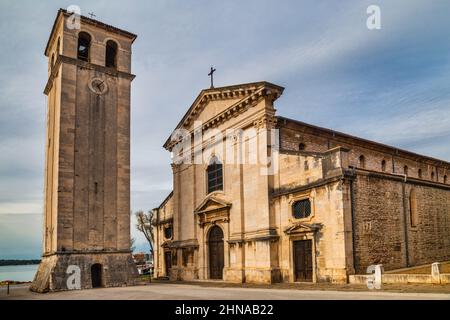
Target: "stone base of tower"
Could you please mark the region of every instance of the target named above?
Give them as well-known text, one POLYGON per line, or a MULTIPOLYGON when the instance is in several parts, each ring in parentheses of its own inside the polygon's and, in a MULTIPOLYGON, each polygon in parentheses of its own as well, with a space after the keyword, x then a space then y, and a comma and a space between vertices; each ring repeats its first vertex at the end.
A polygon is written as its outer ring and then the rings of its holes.
POLYGON ((32 291, 42 293, 53 291, 59 291, 79 289, 90 289, 96 287, 113 287, 134 285, 136 279, 138 275, 136 266, 130 252, 119 252, 77 253, 68 253, 64 252, 46 256, 43 257, 30 289, 32 291), (79 275, 79 281, 75 278, 79 275))

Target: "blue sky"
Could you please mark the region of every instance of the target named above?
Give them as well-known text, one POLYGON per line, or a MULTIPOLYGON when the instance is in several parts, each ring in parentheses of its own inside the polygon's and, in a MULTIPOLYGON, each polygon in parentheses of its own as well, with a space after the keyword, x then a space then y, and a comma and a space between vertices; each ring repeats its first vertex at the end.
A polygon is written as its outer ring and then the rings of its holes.
MULTIPOLYGON (((152 209, 171 191, 170 155, 161 146, 201 89, 209 87, 208 71, 211 65, 216 66, 215 81, 216 86, 264 80, 286 87, 285 93, 276 103, 278 114, 321 126, 327 127, 450 161, 450 1, 440 1, 330 1, 226 1, 162 0, 140 1, 4 1, 0 1, 0 137, 0 258, 35 258, 40 256, 41 240, 46 98, 42 93, 47 78, 47 62, 43 53, 57 10, 75 4, 80 6, 83 14, 94 12, 99 20, 139 34, 134 46, 132 71, 137 75, 132 88, 132 210, 152 209), (366 9, 371 3, 381 7, 381 30, 368 30, 366 26, 366 9)), ((131 229, 143 249, 145 242, 131 229)))

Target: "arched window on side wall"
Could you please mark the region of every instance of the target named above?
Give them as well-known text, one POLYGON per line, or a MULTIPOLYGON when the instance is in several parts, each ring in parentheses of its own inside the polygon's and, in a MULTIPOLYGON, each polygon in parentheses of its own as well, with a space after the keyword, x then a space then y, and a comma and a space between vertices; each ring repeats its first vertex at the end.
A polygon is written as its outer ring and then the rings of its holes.
POLYGON ((106 45, 105 66, 108 67, 112 68, 116 68, 117 66, 117 57, 118 47, 117 43, 111 40, 108 40, 106 44, 106 45))
POLYGON ((444 175, 444 184, 447 184, 447 175, 444 175))
POLYGON ((408 166, 405 165, 404 168, 404 173, 407 177, 408 175, 408 166))
POLYGON ((91 41, 91 37, 88 33, 84 32, 80 32, 78 36, 77 59, 84 61, 89 62, 89 58, 91 41))
POLYGON ((219 190, 223 190, 223 174, 222 165, 218 158, 214 156, 210 161, 210 162, 207 168, 207 187, 208 193, 210 193, 219 190))
POLYGON ((434 180, 435 178, 435 174, 433 171, 431 174, 431 180, 435 181, 434 180))
POLYGON ((386 161, 384 160, 382 160, 381 165, 381 169, 384 173, 386 170, 386 161))
POLYGON ((411 227, 416 227, 418 223, 417 203, 417 199, 416 190, 414 189, 412 189, 410 193, 410 223, 411 227))
POLYGON ((418 172, 418 178, 420 178, 421 180, 422 176, 422 169, 419 169, 418 172))
POLYGON ((361 155, 359 158, 359 166, 360 168, 365 169, 365 159, 364 155, 361 155))

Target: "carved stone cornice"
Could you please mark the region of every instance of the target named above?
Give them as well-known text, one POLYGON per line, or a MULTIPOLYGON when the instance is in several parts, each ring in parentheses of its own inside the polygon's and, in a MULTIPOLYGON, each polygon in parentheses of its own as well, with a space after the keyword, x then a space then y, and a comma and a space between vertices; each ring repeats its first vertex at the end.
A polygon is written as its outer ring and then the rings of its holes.
POLYGON ((240 243, 240 244, 245 243, 257 241, 275 241, 279 239, 279 236, 276 229, 274 228, 264 228, 266 229, 261 229, 247 232, 239 234, 233 234, 227 242, 231 244, 240 243))
POLYGON ((116 69, 98 65, 62 55, 58 55, 56 61, 52 67, 51 72, 44 90, 44 94, 47 96, 53 86, 54 79, 57 77, 61 64, 65 63, 77 66, 85 69, 94 70, 114 77, 118 77, 127 79, 131 81, 135 78, 135 75, 128 73, 116 70, 116 69))
POLYGON ((177 249, 182 248, 198 248, 199 246, 197 239, 190 239, 186 240, 180 240, 172 241, 174 240, 168 241, 167 241, 161 245, 167 248, 177 249))
POLYGON ((194 214, 198 215, 198 223, 202 228, 207 224, 215 224, 218 222, 229 222, 229 212, 232 204, 228 202, 218 198, 215 196, 209 196, 194 210, 194 214))
POLYGON ((314 223, 310 224, 309 223, 299 222, 300 223, 295 223, 287 227, 283 230, 285 234, 290 235, 294 234, 315 233, 323 228, 323 224, 318 223, 314 223))
POLYGON ((162 219, 158 221, 155 219, 154 218, 151 224, 154 226, 167 225, 173 223, 173 217, 169 217, 169 218, 162 219))
MULTIPOLYGON (((255 83, 245 84, 240 85, 203 90, 199 95, 183 118, 175 129, 189 128, 192 123, 204 109, 209 102, 215 100, 234 99, 239 98, 239 100, 220 113, 215 116, 202 125, 202 130, 205 130, 216 127, 227 120, 244 112, 256 104, 263 99, 267 99, 272 102, 278 98, 282 93, 285 88, 266 82, 259 82, 255 83)), ((172 150, 179 141, 173 140, 171 135, 163 146, 168 150, 172 150)))
POLYGON ((254 128, 259 129, 273 129, 275 128, 277 123, 277 119, 274 114, 264 114, 263 116, 253 122, 253 124, 254 128))

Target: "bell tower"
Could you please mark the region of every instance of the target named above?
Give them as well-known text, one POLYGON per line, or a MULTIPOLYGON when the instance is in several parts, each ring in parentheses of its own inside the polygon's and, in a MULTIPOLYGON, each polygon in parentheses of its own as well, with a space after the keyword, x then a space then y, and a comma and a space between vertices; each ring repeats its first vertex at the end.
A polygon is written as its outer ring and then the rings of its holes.
POLYGON ((44 205, 44 232, 42 261, 30 289, 38 292, 128 285, 133 284, 137 272, 130 251, 130 95, 131 83, 135 76, 131 72, 131 48, 136 35, 87 17, 76 15, 60 8, 45 50, 48 61, 48 80, 44 91, 48 100, 44 205))

